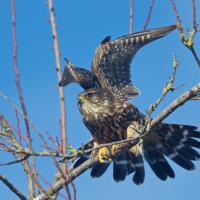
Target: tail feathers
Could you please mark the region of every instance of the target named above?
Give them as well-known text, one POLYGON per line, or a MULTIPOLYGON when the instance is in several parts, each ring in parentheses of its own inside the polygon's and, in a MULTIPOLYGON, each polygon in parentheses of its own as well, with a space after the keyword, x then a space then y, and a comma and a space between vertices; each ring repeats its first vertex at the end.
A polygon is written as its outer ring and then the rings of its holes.
POLYGON ((92 167, 91 174, 91 176, 97 178, 103 175, 105 171, 106 171, 110 164, 109 162, 107 163, 99 163, 92 167))
POLYGON ((151 134, 148 136, 152 136, 152 141, 155 136, 154 134, 158 135, 159 137, 159 141, 155 140, 156 144, 155 147, 161 152, 167 156, 177 164, 185 169, 189 170, 193 170, 195 168, 193 163, 192 161, 200 159, 200 154, 195 150, 192 148, 200 148, 200 142, 195 139, 196 138, 200 138, 200 132, 196 131, 197 128, 193 126, 184 125, 170 124, 160 124, 156 130, 153 130, 156 132, 151 134))
POLYGON ((178 149, 178 153, 179 153, 185 157, 186 158, 190 160, 195 161, 200 159, 200 154, 195 150, 191 147, 186 146, 184 147, 179 150, 178 149))
POLYGON ((136 155, 136 154, 131 153, 131 155, 132 163, 134 164, 135 172, 133 176, 133 182, 138 185, 143 183, 144 182, 145 174, 144 165, 143 158, 141 154, 136 155))
POLYGON ((117 153, 114 158, 113 163, 113 176, 114 180, 118 182, 121 181, 125 180, 126 176, 130 170, 130 159, 129 152, 127 151, 121 151, 117 153))
POLYGON ((175 174, 173 170, 169 164, 168 163, 163 154, 158 151, 155 147, 155 146, 149 143, 144 143, 144 156, 146 160, 155 174, 156 176, 162 180, 166 180, 168 176, 172 178, 176 177, 175 176, 175 174))
POLYGON ((74 164, 73 163, 73 167, 74 169, 78 167, 90 158, 90 155, 86 155, 82 156, 76 160, 74 164))
MULTIPOLYGON (((90 154, 86 154, 78 158, 77 159, 74 163, 73 166, 74 169, 81 165, 82 164, 89 159, 90 159, 90 154)), ((82 145, 83 146, 78 149, 79 151, 83 151, 88 149, 93 148, 93 140, 89 140, 88 142, 82 145)))
POLYGON ((189 138, 183 143, 187 146, 191 146, 196 148, 200 148, 200 142, 192 138, 189 138))
POLYGON ((161 152, 162 152, 177 164, 183 168, 187 170, 191 170, 195 169, 195 167, 193 163, 190 159, 188 159, 183 155, 185 154, 181 154, 180 150, 178 153, 178 151, 174 151, 170 148, 167 148, 163 146, 160 146, 159 148, 161 152))
POLYGON ((115 155, 113 163, 113 177, 115 181, 123 181, 126 177, 128 175, 132 173, 134 173, 133 178, 133 182, 138 185, 143 183, 144 181, 145 175, 144 164, 142 155, 131 151, 121 151, 116 155, 115 155))

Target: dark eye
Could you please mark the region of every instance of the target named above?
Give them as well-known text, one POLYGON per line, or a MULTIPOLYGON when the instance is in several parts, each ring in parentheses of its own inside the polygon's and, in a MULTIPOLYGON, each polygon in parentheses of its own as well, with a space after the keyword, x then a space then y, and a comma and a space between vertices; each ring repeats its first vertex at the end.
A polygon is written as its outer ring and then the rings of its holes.
POLYGON ((89 92, 88 94, 87 92, 87 97, 89 97, 89 98, 93 96, 94 93, 93 92, 89 92))

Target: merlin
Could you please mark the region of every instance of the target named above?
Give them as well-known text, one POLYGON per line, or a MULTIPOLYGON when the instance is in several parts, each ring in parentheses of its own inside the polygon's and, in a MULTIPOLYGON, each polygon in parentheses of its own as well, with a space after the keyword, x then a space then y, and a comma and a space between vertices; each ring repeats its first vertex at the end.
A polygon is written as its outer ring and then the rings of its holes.
MULTIPOLYGON (((193 161, 199 159, 200 155, 194 148, 200 148, 200 142, 194 138, 200 138, 200 133, 197 129, 197 127, 187 125, 171 124, 160 123, 141 139, 139 143, 133 146, 128 149, 117 152, 113 157, 113 177, 115 181, 121 181, 125 179, 127 175, 134 173, 133 178, 133 182, 137 184, 143 183, 145 174, 143 159, 144 158, 158 178, 165 180, 169 177, 174 178, 175 174, 165 157, 166 156, 185 169, 190 170, 195 169, 193 161)), ((145 124, 145 115, 140 112, 135 106, 128 101, 124 101, 107 89, 97 88, 92 88, 81 93, 78 98, 78 103, 80 111, 82 115, 84 124, 90 131, 93 137, 94 146, 98 146, 100 144, 104 144, 125 139, 138 137, 140 131, 145 124), (131 133, 127 131, 130 127, 134 130, 139 130, 131 133)), ((92 169, 91 174, 94 177, 98 177, 102 175, 110 164, 110 160, 96 164, 92 169)), ((101 148, 99 153, 102 153, 101 148)))
MULTIPOLYGON (((145 115, 140 112, 129 100, 139 94, 139 90, 132 84, 130 76, 130 65, 134 56, 140 48, 149 43, 166 35, 177 27, 174 25, 170 26, 131 34, 113 40, 109 37, 105 38, 96 50, 94 58, 92 62, 91 71, 82 68, 74 67, 68 60, 62 79, 58 85, 64 86, 74 82, 78 83, 85 91, 79 95, 78 100, 79 108, 85 125, 89 130, 93 137, 93 145, 96 146, 107 143, 118 141, 125 139, 138 137, 138 135, 146 123, 145 119, 145 115)), ((127 175, 134 173, 133 178, 133 182, 137 184, 143 183, 145 174, 143 159, 144 157, 158 178, 165 180, 169 177, 174 178, 175 174, 165 157, 166 156, 182 167, 188 170, 194 169, 193 161, 199 159, 200 155, 194 148, 200 148, 200 143, 194 138, 200 138, 200 132, 198 132, 196 127, 187 125, 169 124, 160 123, 139 141, 139 143, 128 148, 115 153, 113 145, 113 154, 112 158, 113 164, 113 177, 115 181, 121 181, 125 179, 127 175)), ((106 170, 112 161, 106 157, 107 148, 102 148, 97 152, 100 162, 92 167, 91 174, 94 177, 100 177, 106 170)), ((84 155, 74 164, 75 168, 87 159, 84 155)))

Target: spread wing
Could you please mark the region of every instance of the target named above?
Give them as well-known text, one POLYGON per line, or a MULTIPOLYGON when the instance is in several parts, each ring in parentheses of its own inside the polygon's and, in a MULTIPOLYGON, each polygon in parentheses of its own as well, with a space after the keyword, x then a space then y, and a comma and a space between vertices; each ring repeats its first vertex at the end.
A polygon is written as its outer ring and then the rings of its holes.
POLYGON ((98 81, 97 80, 94 74, 90 71, 86 69, 74 66, 69 60, 66 60, 66 63, 65 68, 63 73, 62 78, 59 83, 59 86, 62 87, 66 86, 72 83, 76 83, 80 85, 82 88, 86 90, 95 87, 99 87, 98 81))
POLYGON ((102 87, 110 90, 121 98, 124 99, 131 98, 137 94, 138 94, 138 90, 134 87, 131 81, 130 69, 130 65, 133 58, 136 53, 140 48, 149 43, 166 35, 170 32, 176 28, 176 25, 166 27, 130 34, 111 41, 109 37, 105 38, 104 40, 97 49, 92 63, 92 71, 98 79, 102 87))

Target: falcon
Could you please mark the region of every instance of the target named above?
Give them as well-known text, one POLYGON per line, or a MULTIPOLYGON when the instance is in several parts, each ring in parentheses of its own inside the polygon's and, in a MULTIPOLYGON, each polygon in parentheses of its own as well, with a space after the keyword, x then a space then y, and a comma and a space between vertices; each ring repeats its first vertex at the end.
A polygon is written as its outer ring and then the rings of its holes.
MULTIPOLYGON (((104 39, 97 49, 92 64, 91 71, 81 68, 75 67, 68 60, 62 79, 58 86, 64 86, 74 82, 78 83, 85 91, 79 95, 78 100, 79 108, 83 118, 83 122, 90 131, 93 137, 93 145, 97 146, 100 144, 108 143, 125 139, 137 137, 145 123, 145 116, 133 105, 128 101, 139 93, 138 89, 132 84, 130 76, 130 66, 132 59, 138 50, 145 45, 153 41, 166 35, 177 27, 173 25, 171 26, 131 34, 112 40, 109 36, 104 39)), ((143 160, 144 157, 154 172, 161 180, 165 180, 169 177, 174 178, 175 174, 165 157, 166 155, 182 167, 188 170, 194 169, 193 161, 199 159, 200 155, 194 148, 200 148, 200 143, 193 138, 199 138, 200 134, 194 126, 161 123, 152 129, 151 132, 142 138, 139 143, 127 149, 115 153, 115 147, 112 148, 113 152, 112 160, 113 162, 113 177, 115 181, 123 181, 127 175, 134 173, 133 178, 133 182, 137 184, 143 183, 145 175, 143 160)), ((91 174, 94 177, 100 177, 106 170, 112 161, 106 156, 108 149, 102 148, 97 153, 101 162, 92 167, 91 174)), ((87 158, 83 156, 75 163, 74 167, 78 166, 87 158)))
MULTIPOLYGON (((113 177, 115 181, 123 181, 127 175, 134 173, 133 178, 133 182, 136 184, 142 184, 145 178, 145 174, 143 158, 147 161, 156 176, 162 180, 165 180, 169 177, 174 179, 175 173, 164 156, 168 157, 178 165, 187 170, 192 170, 195 168, 193 161, 200 159, 200 154, 193 148, 200 148, 200 142, 194 138, 200 138, 200 133, 195 126, 175 124, 169 124, 161 123, 157 125, 135 145, 131 146, 127 149, 119 151, 115 154, 114 152, 112 159, 113 163, 113 177)), ((78 105, 83 118, 84 123, 91 133, 93 137, 93 142, 94 146, 131 138, 137 138, 142 132, 145 122, 145 115, 140 112, 135 106, 128 101, 124 101, 107 89, 101 88, 92 88, 81 93, 78 97, 78 105)), ((106 170, 111 162, 106 156, 108 150, 105 146, 98 151, 100 163, 99 163, 92 167, 91 173, 92 177, 100 177, 106 170)), ((81 164, 85 159, 81 158, 75 163, 75 167, 81 164)))

